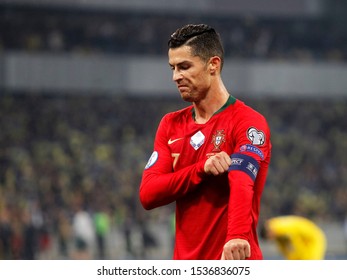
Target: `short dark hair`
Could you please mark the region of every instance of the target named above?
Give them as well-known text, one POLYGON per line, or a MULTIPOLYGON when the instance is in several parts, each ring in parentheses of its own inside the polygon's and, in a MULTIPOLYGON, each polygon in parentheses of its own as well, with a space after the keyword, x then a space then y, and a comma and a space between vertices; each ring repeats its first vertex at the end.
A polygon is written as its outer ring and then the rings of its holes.
POLYGON ((224 62, 224 51, 221 40, 220 35, 211 26, 204 24, 188 24, 176 30, 171 36, 168 42, 168 48, 176 48, 180 47, 184 45, 191 47, 192 55, 201 57, 206 63, 211 57, 216 56, 220 57, 221 61, 221 69, 224 62))

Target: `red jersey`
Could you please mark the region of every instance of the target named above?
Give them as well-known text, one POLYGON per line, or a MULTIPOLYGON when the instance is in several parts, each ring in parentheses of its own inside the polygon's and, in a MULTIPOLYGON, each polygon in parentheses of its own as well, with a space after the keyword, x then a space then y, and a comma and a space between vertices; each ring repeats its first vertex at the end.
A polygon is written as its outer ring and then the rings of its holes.
POLYGON ((262 254, 258 242, 256 231, 259 216, 261 195, 265 184, 271 154, 270 131, 266 121, 263 116, 240 101, 230 96, 229 101, 204 124, 195 124, 193 106, 167 114, 162 118, 157 131, 154 144, 154 150, 144 170, 140 190, 140 199, 144 209, 151 209, 176 201, 176 229, 174 255, 173 259, 220 259, 225 243, 231 239, 238 238, 246 239, 250 243, 251 249, 251 255, 249 259, 262 259, 262 254), (204 165, 209 156, 224 151, 231 156, 232 162, 229 171, 219 176, 207 175, 204 171, 204 165))

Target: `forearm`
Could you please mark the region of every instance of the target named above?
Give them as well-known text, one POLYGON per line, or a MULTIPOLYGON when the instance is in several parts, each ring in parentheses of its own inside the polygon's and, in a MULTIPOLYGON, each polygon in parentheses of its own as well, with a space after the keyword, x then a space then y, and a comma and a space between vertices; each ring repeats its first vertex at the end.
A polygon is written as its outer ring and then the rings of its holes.
POLYGON ((227 241, 231 239, 239 238, 248 240, 249 235, 252 229, 252 224, 253 220, 252 215, 253 188, 253 181, 245 173, 238 171, 232 171, 233 173, 231 176, 229 173, 230 193, 229 203, 228 210, 228 224, 227 241))
POLYGON ((204 168, 204 162, 199 162, 175 172, 167 173, 163 173, 147 170, 144 172, 140 188, 140 200, 144 208, 148 210, 164 205, 168 204, 183 196, 187 193, 195 189, 202 180, 205 175, 204 168))

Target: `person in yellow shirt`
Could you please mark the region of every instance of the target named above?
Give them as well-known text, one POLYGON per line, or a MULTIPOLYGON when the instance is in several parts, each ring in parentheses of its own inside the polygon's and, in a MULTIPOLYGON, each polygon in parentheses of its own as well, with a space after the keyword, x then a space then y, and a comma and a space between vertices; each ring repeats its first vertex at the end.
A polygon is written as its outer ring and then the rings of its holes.
POLYGON ((261 231, 260 235, 262 238, 275 241, 278 248, 285 258, 289 260, 321 260, 325 258, 325 255, 327 243, 325 234, 322 229, 310 220, 299 216, 289 215, 287 216, 280 216, 271 218, 266 221, 261 231))

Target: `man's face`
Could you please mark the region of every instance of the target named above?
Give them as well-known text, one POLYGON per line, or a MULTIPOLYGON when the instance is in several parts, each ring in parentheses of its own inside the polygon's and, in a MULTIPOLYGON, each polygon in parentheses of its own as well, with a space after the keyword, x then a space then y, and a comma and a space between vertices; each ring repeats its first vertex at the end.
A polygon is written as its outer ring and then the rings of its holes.
POLYGON ((205 97, 209 90, 211 81, 211 77, 209 71, 208 64, 201 59, 200 57, 196 56, 192 56, 190 52, 191 48, 187 46, 183 46, 178 48, 173 49, 169 49, 168 55, 169 57, 169 64, 173 72, 173 81, 175 82, 183 100, 190 102, 197 102, 201 100, 205 97))

